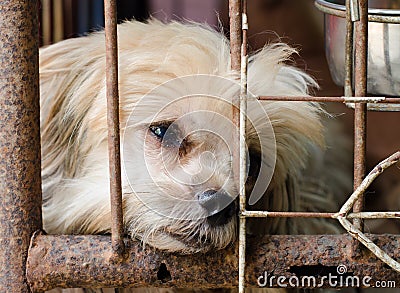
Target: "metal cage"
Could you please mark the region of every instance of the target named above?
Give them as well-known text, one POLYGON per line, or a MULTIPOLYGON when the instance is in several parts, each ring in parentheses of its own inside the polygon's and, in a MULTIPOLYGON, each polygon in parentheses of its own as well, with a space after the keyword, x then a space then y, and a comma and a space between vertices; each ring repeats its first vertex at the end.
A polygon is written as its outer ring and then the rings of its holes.
MULTIPOLYGON (((109 133, 110 185, 112 208, 112 236, 45 235, 42 231, 41 207, 38 47, 38 28, 37 1, 4 0, 0 2, 0 46, 2 53, 0 60, 0 165, 2 204, 0 208, 1 253, 0 292, 40 292, 56 287, 89 287, 93 288, 157 286, 162 287, 229 288, 238 287, 240 292, 244 292, 245 286, 260 287, 257 277, 268 271, 287 278, 307 272, 336 269, 339 265, 346 265, 347 272, 354 276, 367 276, 376 280, 392 280, 400 287, 400 264, 395 260, 400 258, 400 235, 368 235, 364 233, 362 218, 400 218, 399 212, 376 213, 363 211, 363 193, 371 182, 385 169, 400 160, 400 152, 395 153, 376 167, 365 177, 366 120, 368 103, 400 103, 399 98, 386 98, 366 97, 366 70, 368 5, 366 0, 347 0, 347 34, 346 97, 259 97, 260 100, 274 100, 355 103, 354 121, 355 125, 354 185, 356 189, 342 208, 336 213, 318 213, 247 211, 244 190, 240 195, 239 227, 240 231, 238 244, 220 252, 212 252, 206 255, 181 256, 143 248, 139 243, 123 238, 122 213, 121 170, 119 150, 118 83, 116 0, 105 0, 108 121, 109 133), (246 236, 246 221, 247 217, 320 217, 337 219, 348 233, 341 235, 279 235, 266 236, 256 242, 246 236), (356 55, 355 95, 351 97, 352 48, 354 38, 356 55), (351 19, 350 3, 359 7, 360 19, 351 19), (249 242, 252 248, 245 253, 249 242), (197 272, 190 270, 196 264, 197 272)), ((247 0, 229 0, 232 69, 241 73, 241 94, 233 100, 233 121, 239 126, 240 132, 235 139, 239 151, 234 161, 234 171, 242 184, 245 179, 246 161, 244 141, 238 137, 244 137, 247 90, 247 0)), ((321 287, 329 287, 328 283, 321 282, 321 287)), ((304 284, 299 287, 312 287, 312 284, 304 284)))

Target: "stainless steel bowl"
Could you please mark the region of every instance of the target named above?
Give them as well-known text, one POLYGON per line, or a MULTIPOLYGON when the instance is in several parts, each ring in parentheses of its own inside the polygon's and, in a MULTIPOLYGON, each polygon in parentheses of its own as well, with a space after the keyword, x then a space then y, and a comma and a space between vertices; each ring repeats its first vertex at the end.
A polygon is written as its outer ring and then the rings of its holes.
MULTIPOLYGON (((375 22, 369 22, 368 27, 368 72, 367 91, 372 94, 381 95, 400 96, 400 0, 372 0, 368 1, 369 7, 369 20, 375 22)), ((345 9, 345 0, 316 0, 316 6, 325 13, 325 50, 332 78, 337 85, 343 86, 345 78, 345 44, 346 30, 345 9)))

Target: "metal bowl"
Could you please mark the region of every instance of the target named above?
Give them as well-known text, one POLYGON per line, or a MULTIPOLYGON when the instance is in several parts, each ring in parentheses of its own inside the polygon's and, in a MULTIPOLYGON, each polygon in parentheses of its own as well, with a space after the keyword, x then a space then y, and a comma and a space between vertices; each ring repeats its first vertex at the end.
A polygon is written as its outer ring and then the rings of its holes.
MULTIPOLYGON (((381 95, 400 96, 400 0, 372 0, 368 1, 369 7, 368 42, 368 69, 367 92, 371 94, 381 95)), ((345 78, 345 43, 346 33, 345 0, 315 0, 316 6, 325 13, 325 51, 332 78, 337 85, 343 86, 345 78)))

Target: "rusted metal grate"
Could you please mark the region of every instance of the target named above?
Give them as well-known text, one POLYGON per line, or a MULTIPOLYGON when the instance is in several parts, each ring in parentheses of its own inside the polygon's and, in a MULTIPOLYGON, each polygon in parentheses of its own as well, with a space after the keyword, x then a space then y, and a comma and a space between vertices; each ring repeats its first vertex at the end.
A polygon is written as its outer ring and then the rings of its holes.
POLYGON ((34 231, 42 227, 41 218, 40 138, 39 129, 38 34, 37 1, 16 1, 6 0, 0 2, 0 46, 1 50, 0 65, 0 192, 1 199, 0 212, 0 292, 29 292, 29 287, 26 280, 25 270, 27 254, 31 236, 34 231))
MULTIPOLYGON (((239 292, 243 292, 246 284, 253 287, 259 287, 257 276, 273 269, 282 276, 296 275, 296 269, 328 269, 343 264, 355 273, 377 279, 390 279, 400 286, 399 264, 393 260, 399 258, 400 237, 395 235, 367 235, 362 232, 362 218, 399 218, 399 212, 383 213, 362 212, 362 194, 368 186, 384 169, 400 160, 399 152, 382 162, 365 179, 365 142, 367 103, 400 103, 398 98, 366 97, 366 74, 367 0, 355 1, 360 9, 360 20, 351 20, 350 1, 347 1, 347 73, 345 97, 259 97, 260 100, 274 100, 355 103, 355 176, 354 181, 356 189, 347 202, 338 213, 316 213, 249 211, 245 210, 246 196, 244 190, 240 190, 240 229, 238 246, 206 255, 180 256, 142 248, 139 243, 123 238, 122 229, 123 217, 122 213, 121 174, 119 147, 117 35, 116 27, 115 0, 105 0, 107 52, 107 85, 110 167, 110 185, 112 208, 112 236, 49 236, 37 231, 29 242, 30 236, 42 227, 40 213, 40 161, 38 72, 37 11, 37 0, 23 2, 9 0, 0 2, 0 45, 11 57, 0 59, 0 148, 2 206, 0 210, 2 248, 6 247, 0 255, 2 265, 0 271, 0 291, 17 292, 43 291, 56 287, 143 287, 147 286, 213 288, 228 287, 239 287, 239 292), (245 226, 247 217, 321 217, 338 219, 350 235, 268 236, 255 241, 246 235, 245 226), (355 22, 356 58, 355 97, 352 97, 351 83, 352 61, 349 54, 353 36, 353 22, 355 22), (169 272, 171 280, 160 278, 160 269, 169 272), (359 253, 358 240, 371 250, 359 253), (373 254, 389 265, 392 269, 377 260, 373 254), (246 243, 253 248, 246 254, 246 243), (353 252, 346 249, 353 242, 353 252), (191 269, 194 265, 199 269, 195 272, 191 269), (384 245, 386 253, 378 248, 384 245), (201 280, 198 275, 208 276, 201 280), (355 219, 354 225, 348 219, 355 219), (33 52, 28 57, 25 52, 33 52)), ((246 164, 244 148, 245 127, 247 92, 247 0, 230 0, 231 42, 232 69, 241 73, 241 94, 233 102, 234 121, 241 131, 236 139, 237 154, 234 170, 240 183, 244 183, 246 164)))
MULTIPOLYGON (((382 218, 398 218, 399 213, 381 213, 377 214, 363 213, 364 199, 363 194, 374 179, 388 167, 400 161, 400 152, 396 153, 376 166, 364 180, 366 169, 367 102, 385 102, 386 98, 366 98, 367 80, 368 0, 346 0, 346 9, 347 31, 346 38, 346 70, 345 93, 346 97, 319 97, 315 98, 301 97, 259 97, 260 100, 313 101, 343 102, 350 101, 355 104, 354 121, 354 192, 343 206, 338 213, 331 214, 327 213, 275 212, 259 211, 247 211, 245 190, 241 190, 240 197, 239 252, 239 280, 238 284, 240 293, 244 292, 245 286, 246 217, 329 217, 338 219, 341 224, 354 239, 352 255, 360 254, 358 243, 364 244, 370 251, 396 271, 400 273, 400 264, 370 240, 363 232, 363 219, 371 217, 382 218), (355 68, 354 85, 355 91, 354 98, 352 89, 353 55, 353 38, 355 42, 355 68), (358 8, 358 16, 354 17, 354 7, 358 8), (353 224, 347 219, 353 218, 353 224), (352 208, 353 213, 348 214, 352 208)), ((241 65, 240 69, 242 90, 241 95, 240 112, 246 114, 247 107, 245 102, 247 86, 247 31, 248 30, 246 0, 236 1, 231 0, 230 6, 241 6, 242 12, 242 32, 241 65)), ((241 140, 239 153, 240 169, 240 175, 245 174, 246 170, 244 147, 241 140)), ((231 22, 240 23, 241 18, 237 15, 231 15, 231 22)), ((246 137, 244 125, 239 125, 241 132, 240 139, 246 137)), ((391 98, 388 103, 398 103, 399 99, 391 98)), ((232 54, 232 59, 240 57, 232 54)), ((235 60, 232 65, 241 63, 235 60)), ((232 49, 233 53, 238 49, 232 49)), ((236 41, 231 44, 237 45, 236 41)), ((238 69, 233 66, 234 71, 238 69)), ((239 122, 244 124, 245 120, 239 122)), ((239 181, 241 187, 243 182, 239 181)), ((240 10, 236 7, 235 11, 240 10)))
POLYGON ((106 48, 106 68, 107 111, 109 160, 110 187, 111 207, 111 215, 112 223, 111 227, 112 233, 112 244, 113 250, 117 257, 121 257, 124 251, 123 232, 123 219, 122 196, 121 173, 120 144, 119 106, 118 75, 118 55, 117 32, 117 21, 116 0, 104 1, 105 7, 105 26, 106 48))

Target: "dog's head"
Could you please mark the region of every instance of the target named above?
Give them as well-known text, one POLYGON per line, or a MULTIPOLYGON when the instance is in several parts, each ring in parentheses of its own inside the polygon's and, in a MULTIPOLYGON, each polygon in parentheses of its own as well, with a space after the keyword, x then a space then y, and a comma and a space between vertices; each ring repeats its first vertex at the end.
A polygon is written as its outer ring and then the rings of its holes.
MULTIPOLYGON (((322 139, 318 105, 304 102, 295 103, 271 102, 261 104, 255 99, 255 95, 306 95, 308 86, 314 82, 303 72, 283 64, 293 51, 285 45, 273 45, 265 48, 249 59, 249 82, 250 98, 248 102, 246 143, 247 173, 242 181, 245 185, 241 186, 234 159, 239 152, 237 127, 234 122, 232 102, 240 93, 237 75, 230 70, 229 43, 223 35, 198 25, 174 23, 168 24, 153 21, 148 24, 129 22, 119 26, 120 101, 124 218, 126 233, 153 246, 171 251, 192 252, 224 247, 235 239, 237 206, 236 199, 240 190, 245 188, 252 203, 259 201, 262 196, 268 196, 268 200, 261 200, 263 207, 287 208, 289 199, 273 191, 282 188, 290 177, 296 176, 306 160, 309 147, 322 139)), ((110 231, 110 215, 108 179, 107 134, 104 71, 104 35, 100 33, 86 37, 62 42, 41 51, 41 84, 44 197, 44 225, 49 232, 102 233, 110 231)))

